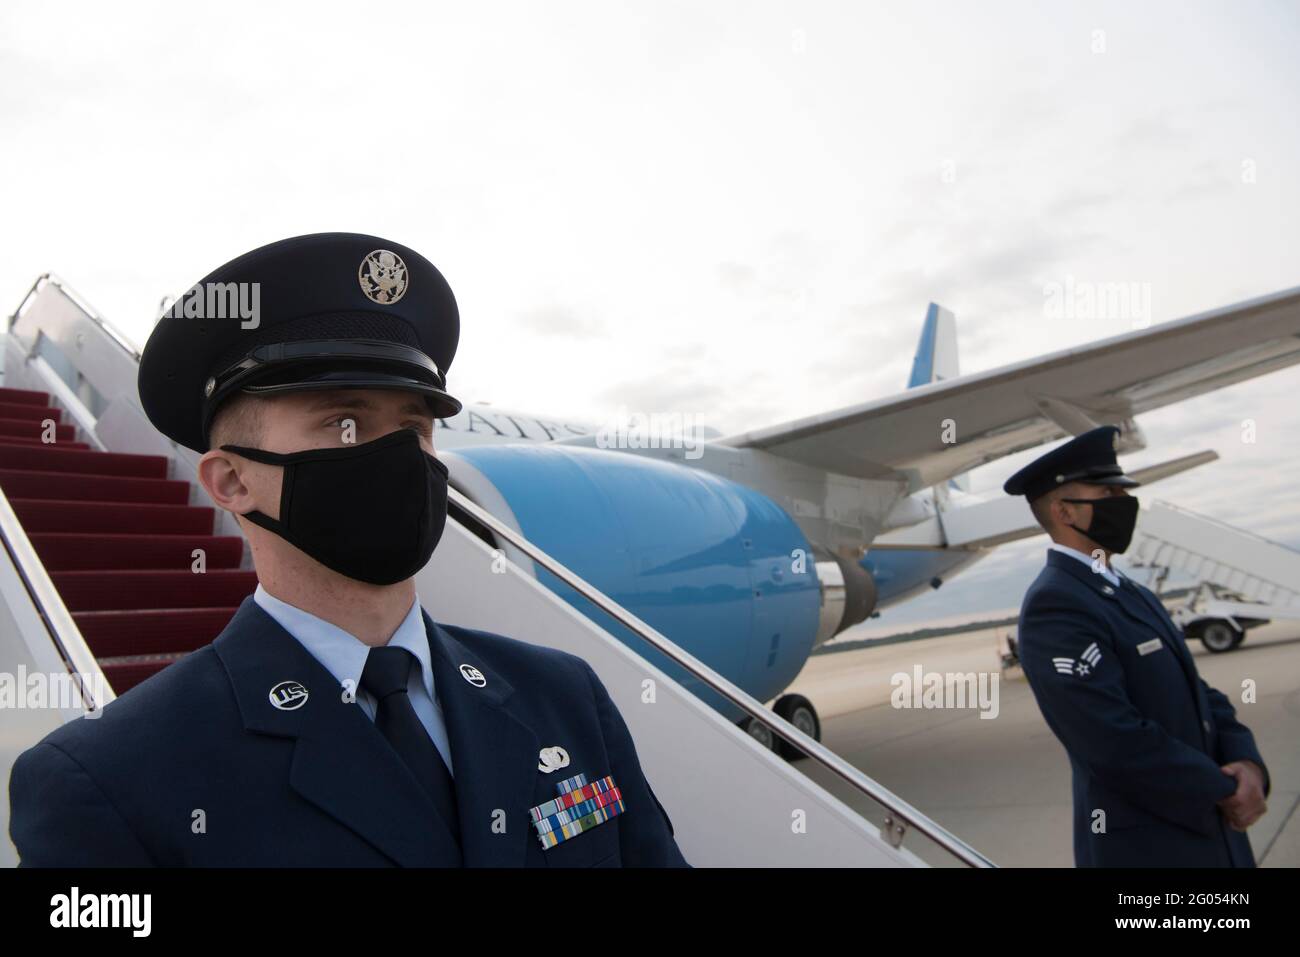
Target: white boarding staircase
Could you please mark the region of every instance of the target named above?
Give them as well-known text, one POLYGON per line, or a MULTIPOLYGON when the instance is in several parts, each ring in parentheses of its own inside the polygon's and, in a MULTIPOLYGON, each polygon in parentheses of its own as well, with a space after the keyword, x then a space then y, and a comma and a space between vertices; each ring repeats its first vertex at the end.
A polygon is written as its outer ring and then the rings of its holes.
POLYGON ((1162 501, 1156 501, 1141 509, 1132 545, 1125 557, 1129 564, 1183 574, 1234 593, 1241 601, 1276 606, 1300 606, 1300 553, 1278 543, 1211 518, 1162 501))

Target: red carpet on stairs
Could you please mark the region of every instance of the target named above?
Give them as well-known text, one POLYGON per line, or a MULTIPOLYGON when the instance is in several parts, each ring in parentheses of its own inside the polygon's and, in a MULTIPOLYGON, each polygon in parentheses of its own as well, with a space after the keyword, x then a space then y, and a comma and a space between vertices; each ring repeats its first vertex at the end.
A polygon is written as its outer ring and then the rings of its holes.
POLYGON ((254 572, 238 570, 244 544, 240 537, 214 535, 214 509, 189 505, 190 483, 168 479, 166 457, 101 452, 75 440, 75 428, 66 424, 46 393, 0 387, 0 485, 114 691, 120 694, 186 653, 210 642, 226 625, 243 599, 257 587, 254 572), (207 571, 195 573, 195 549, 203 550, 207 571))

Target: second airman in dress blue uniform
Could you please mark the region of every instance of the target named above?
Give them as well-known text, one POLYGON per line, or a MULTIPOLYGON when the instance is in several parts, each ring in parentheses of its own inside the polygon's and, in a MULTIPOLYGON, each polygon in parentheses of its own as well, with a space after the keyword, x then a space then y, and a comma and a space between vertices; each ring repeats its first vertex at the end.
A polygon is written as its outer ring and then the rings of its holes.
POLYGON ((1082 434, 1031 463, 1005 482, 1006 493, 1026 496, 1037 519, 1054 540, 1044 568, 1025 595, 1019 620, 1018 649, 1024 671, 1047 724, 1065 747, 1072 768, 1074 857, 1077 866, 1251 867, 1255 859, 1245 830, 1264 813, 1270 778, 1251 732, 1238 718, 1228 698, 1201 679, 1183 636, 1155 594, 1110 566, 1111 555, 1125 552, 1133 533, 1139 502, 1126 491, 1137 484, 1116 463, 1117 428, 1106 426, 1082 434))

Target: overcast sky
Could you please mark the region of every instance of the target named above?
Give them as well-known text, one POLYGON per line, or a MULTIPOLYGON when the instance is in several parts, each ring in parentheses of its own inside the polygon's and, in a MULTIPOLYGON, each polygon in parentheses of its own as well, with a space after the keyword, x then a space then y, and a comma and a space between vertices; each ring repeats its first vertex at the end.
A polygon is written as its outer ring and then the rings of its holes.
MULTIPOLYGON (((892 394, 905 382, 926 304, 934 299, 957 313, 963 372, 982 370, 1132 329, 1128 319, 1085 322, 1044 318, 1044 286, 1069 281, 1143 283, 1155 323, 1300 284, 1300 6, 1293 2, 999 3, 379 3, 66 4, 41 0, 0 6, 0 304, 11 311, 38 273, 55 271, 135 340, 146 338, 158 305, 234 255, 285 236, 332 229, 375 233, 419 249, 444 271, 459 300, 464 330, 450 385, 464 399, 593 421, 621 407, 697 414, 727 433, 892 394)), ((1300 546, 1296 486, 1299 368, 1143 417, 1150 446, 1133 465, 1212 447, 1224 458, 1150 493, 1300 546), (1259 442, 1241 442, 1240 421, 1257 421, 1259 442)), ((941 613, 978 601, 1011 605, 1041 559, 1042 541, 1011 547, 944 589, 941 613)), ((974 490, 993 493, 1025 454, 975 472, 974 490)))

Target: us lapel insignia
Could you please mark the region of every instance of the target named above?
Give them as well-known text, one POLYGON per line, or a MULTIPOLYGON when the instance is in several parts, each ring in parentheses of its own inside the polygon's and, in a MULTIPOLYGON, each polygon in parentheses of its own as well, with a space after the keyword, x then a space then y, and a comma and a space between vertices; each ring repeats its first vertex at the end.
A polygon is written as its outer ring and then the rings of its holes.
POLYGON ((623 812, 625 808, 621 793, 611 775, 589 784, 584 774, 579 774, 557 783, 558 798, 530 809, 532 822, 544 850, 549 849, 566 840, 594 827, 623 812))
POLYGON ((304 705, 308 699, 309 693, 305 686, 296 681, 282 681, 274 686, 269 693, 270 704, 279 710, 296 710, 304 705))

